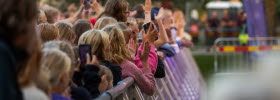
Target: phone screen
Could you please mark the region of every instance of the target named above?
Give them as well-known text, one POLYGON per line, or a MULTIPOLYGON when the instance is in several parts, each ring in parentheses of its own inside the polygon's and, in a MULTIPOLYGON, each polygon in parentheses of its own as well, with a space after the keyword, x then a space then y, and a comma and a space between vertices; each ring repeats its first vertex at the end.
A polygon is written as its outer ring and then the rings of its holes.
POLYGON ((148 23, 143 24, 143 26, 142 26, 146 34, 147 34, 147 32, 150 26, 151 22, 146 22, 148 23))
POLYGON ((81 63, 82 64, 86 64, 86 59, 88 53, 90 56, 91 59, 91 46, 87 44, 82 44, 84 45, 79 45, 79 52, 81 63))

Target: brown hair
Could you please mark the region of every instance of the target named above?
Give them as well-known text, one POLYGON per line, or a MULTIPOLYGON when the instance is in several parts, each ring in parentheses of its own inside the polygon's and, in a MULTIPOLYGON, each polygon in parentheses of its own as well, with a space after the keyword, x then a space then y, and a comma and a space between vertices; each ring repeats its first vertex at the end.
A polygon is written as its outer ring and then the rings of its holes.
POLYGON ((137 12, 135 16, 133 17, 138 18, 143 18, 144 8, 143 9, 143 4, 136 4, 138 5, 134 6, 134 10, 138 11, 137 12))
POLYGON ((51 23, 52 24, 56 22, 55 17, 58 17, 60 12, 59 11, 59 10, 53 7, 51 7, 47 9, 46 8, 45 12, 47 19, 48 23, 51 23))
POLYGON ((59 30, 60 36, 60 40, 65 41, 67 41, 71 43, 73 41, 70 41, 76 38, 74 31, 72 29, 72 24, 64 21, 59 22, 55 23, 55 25, 59 30))
POLYGON ((127 51, 126 47, 126 43, 123 32, 122 31, 119 27, 118 25, 110 25, 106 26, 106 27, 101 30, 103 30, 109 34, 110 44, 111 57, 110 60, 111 62, 117 64, 121 64, 123 61, 128 60, 132 60, 132 58, 127 51))
POLYGON ((48 41, 59 39, 59 37, 60 37, 58 28, 51 24, 45 23, 38 25, 38 29, 41 35, 42 42, 44 43, 48 41))
POLYGON ((104 15, 107 16, 114 17, 117 21, 126 22, 127 20, 127 16, 128 18, 127 14, 128 6, 129 5, 127 1, 125 0, 108 0, 105 5, 104 15))
POLYGON ((47 23, 47 20, 45 12, 43 10, 39 10, 38 13, 37 24, 46 23, 47 23))
POLYGON ((115 23, 117 23, 117 20, 111 17, 101 17, 103 18, 99 18, 95 24, 93 28, 93 29, 97 29, 101 30, 103 28, 107 25, 115 23))
POLYGON ((91 25, 90 21, 85 19, 78 19, 80 20, 76 21, 73 27, 73 31, 75 32, 76 36, 75 42, 73 43, 78 44, 78 41, 81 35, 85 32, 91 29, 92 28, 91 25))
POLYGON ((128 22, 119 22, 115 25, 118 25, 122 30, 125 38, 126 44, 128 43, 131 38, 134 38, 132 39, 136 40, 137 36, 136 37, 132 37, 135 36, 133 34, 137 35, 135 34, 138 34, 135 32, 139 31, 137 26, 137 30, 136 28, 132 23, 128 22))
POLYGON ((141 30, 142 30, 142 26, 144 23, 144 19, 142 18, 137 18, 136 20, 138 25, 138 29, 141 30))
POLYGON ((107 57, 110 55, 105 55, 109 53, 104 50, 107 49, 108 49, 109 45, 109 37, 107 33, 106 35, 106 32, 100 30, 96 30, 92 29, 93 30, 90 30, 81 35, 80 39, 79 40, 79 45, 84 44, 90 44, 91 46, 91 53, 95 55, 96 55, 96 57, 100 60, 107 60, 107 57))
POLYGON ((0 4, 0 7, 2 7, 0 10, 0 38, 9 41, 14 41, 17 36, 22 35, 34 35, 35 33, 34 29, 35 25, 36 24, 32 22, 34 21, 35 22, 36 21, 37 9, 36 2, 33 0, 2 0, 0 4))

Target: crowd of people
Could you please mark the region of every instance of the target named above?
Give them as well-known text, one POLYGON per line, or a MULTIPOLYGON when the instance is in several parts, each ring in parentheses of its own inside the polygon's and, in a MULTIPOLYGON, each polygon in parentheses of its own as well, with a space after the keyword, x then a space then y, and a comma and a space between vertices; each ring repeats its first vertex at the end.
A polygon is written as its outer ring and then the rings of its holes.
POLYGON ((217 11, 215 11, 211 12, 210 17, 208 17, 208 18, 205 25, 206 34, 208 41, 207 40, 207 45, 211 46, 218 37, 238 37, 239 34, 243 34, 246 33, 246 24, 247 16, 245 12, 238 12, 238 14, 231 14, 229 10, 224 10, 221 17, 220 18, 217 11))
POLYGON ((0 13, 0 75, 0 99, 3 100, 67 100, 90 100, 98 97, 101 93, 106 91, 117 85, 123 78, 132 77, 135 83, 144 94, 153 95, 156 89, 155 78, 161 78, 165 77, 165 71, 163 61, 164 57, 171 57, 180 52, 180 48, 192 47, 191 37, 184 32, 185 22, 183 15, 183 11, 173 11, 168 9, 153 7, 151 0, 146 0, 144 4, 137 5, 129 12, 129 3, 125 0, 108 0, 104 7, 96 1, 81 0, 80 7, 69 7, 68 11, 62 12, 56 8, 43 3, 37 3, 33 0, 5 0, 0 3, 1 8, 0 13), (84 50, 90 50, 85 55, 84 50), (81 47, 90 47, 86 49, 81 47))

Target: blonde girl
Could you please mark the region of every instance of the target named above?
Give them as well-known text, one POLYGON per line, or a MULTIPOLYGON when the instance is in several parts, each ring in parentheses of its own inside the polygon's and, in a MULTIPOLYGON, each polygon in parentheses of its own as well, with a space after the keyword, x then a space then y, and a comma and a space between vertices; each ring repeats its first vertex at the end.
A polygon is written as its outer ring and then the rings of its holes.
POLYGON ((143 68, 141 71, 132 61, 132 59, 128 52, 127 52, 125 39, 122 31, 119 27, 118 25, 109 25, 102 29, 103 30, 109 34, 110 40, 110 47, 111 55, 110 61, 112 61, 112 62, 120 65, 122 69, 122 77, 123 79, 127 77, 133 77, 135 81, 136 84, 138 85, 142 92, 146 93, 148 95, 153 95, 154 92, 156 87, 155 86, 155 82, 154 77, 148 64, 148 58, 150 49, 150 45, 149 42, 145 42, 145 45, 141 48, 144 48, 144 50, 138 53, 141 54, 141 60, 143 64, 143 68))
POLYGON ((65 21, 62 21, 55 23, 55 26, 59 29, 60 39, 60 40, 70 42, 73 46, 76 36, 73 30, 72 31, 72 26, 74 26, 70 23, 65 21))
POLYGON ((96 56, 98 60, 99 60, 101 65, 103 65, 107 67, 112 71, 114 79, 113 81, 113 85, 117 85, 118 82, 121 81, 122 71, 121 67, 115 63, 111 63, 113 62, 109 59, 112 58, 110 54, 111 50, 109 50, 109 45, 110 41, 109 40, 109 35, 105 32, 101 30, 97 30, 93 29, 88 31, 84 33, 83 33, 79 40, 79 45, 83 44, 87 44, 91 45, 91 54, 96 56))
POLYGON ((117 23, 117 20, 111 17, 101 17, 103 18, 99 18, 95 24, 93 28, 93 29, 97 29, 100 30, 106 26, 110 24, 117 23))
POLYGON ((41 60, 42 67, 47 74, 48 72, 49 77, 49 81, 51 85, 52 100, 58 100, 58 98, 63 98, 67 99, 67 98, 62 96, 62 95, 67 88, 70 81, 70 74, 69 76, 71 65, 71 59, 63 52, 57 49, 44 49, 43 52, 42 62, 41 60))

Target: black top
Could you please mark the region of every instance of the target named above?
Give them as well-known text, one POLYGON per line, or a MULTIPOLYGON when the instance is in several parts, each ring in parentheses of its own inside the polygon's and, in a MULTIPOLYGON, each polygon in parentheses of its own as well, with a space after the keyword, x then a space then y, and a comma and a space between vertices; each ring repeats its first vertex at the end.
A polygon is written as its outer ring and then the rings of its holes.
POLYGON ((91 100, 92 98, 90 94, 85 88, 81 87, 71 87, 71 98, 75 100, 91 100))
POLYGON ((154 75, 155 78, 164 78, 165 76, 165 64, 164 66, 162 59, 161 61, 160 57, 158 57, 158 63, 156 71, 154 75))
POLYGON ((91 94, 92 98, 95 98, 99 96, 100 94, 99 90, 98 88, 101 81, 101 77, 98 75, 99 69, 100 68, 94 65, 88 65, 85 67, 84 76, 83 74, 83 79, 82 79, 84 83, 84 88, 86 88, 89 92, 91 94))
POLYGON ((80 71, 78 72, 75 71, 73 77, 72 76, 72 81, 78 86, 82 86, 83 85, 82 82, 83 72, 80 71))
POLYGON ((176 52, 174 48, 168 44, 167 43, 163 45, 158 48, 157 50, 163 52, 165 56, 170 57, 172 57, 176 55, 176 52))
POLYGON ((0 40, 0 100, 23 100, 22 93, 19 86, 17 79, 17 76, 16 65, 24 58, 26 57, 22 56, 17 54, 27 54, 26 52, 24 53, 18 53, 18 51, 16 51, 21 49, 16 48, 10 43, 6 41, 0 40))
POLYGON ((112 63, 108 61, 101 61, 100 64, 105 66, 109 68, 111 71, 113 75, 113 85, 116 86, 118 82, 122 80, 122 68, 119 66, 112 63))

